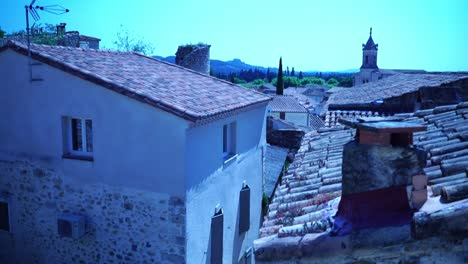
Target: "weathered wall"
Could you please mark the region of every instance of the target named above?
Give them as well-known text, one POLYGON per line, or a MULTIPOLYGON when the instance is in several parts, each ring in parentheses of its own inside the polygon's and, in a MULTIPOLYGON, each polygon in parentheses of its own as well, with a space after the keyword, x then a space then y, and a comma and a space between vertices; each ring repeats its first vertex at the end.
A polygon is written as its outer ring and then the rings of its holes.
POLYGON ((191 45, 179 46, 177 51, 175 60, 176 64, 186 68, 191 69, 200 73, 209 74, 210 68, 210 45, 204 44, 198 44, 196 45, 191 45))
MULTIPOLYGON (((307 126, 309 125, 308 118, 308 113, 285 113, 285 118, 284 120, 291 123, 302 126, 307 126)), ((270 115, 278 119, 280 119, 280 117, 279 112, 271 112, 270 115)))
POLYGON ((187 257, 187 263, 209 263, 211 251, 210 246, 211 218, 214 213, 215 206, 219 204, 223 209, 224 213, 223 244, 223 263, 236 263, 243 258, 245 251, 252 246, 253 240, 257 238, 261 220, 262 180, 262 156, 265 143, 265 120, 266 104, 265 106, 236 115, 224 120, 217 121, 201 127, 194 127, 187 132, 187 257), (222 154, 223 125, 235 121, 237 122, 237 157, 224 165, 222 154), (243 181, 247 183, 251 189, 250 204, 250 229, 243 234, 239 234, 239 196, 243 181))
POLYGON ((188 126, 187 122, 170 114, 79 78, 44 64, 33 67, 33 77, 41 77, 43 81, 29 83, 28 64, 27 58, 9 49, 0 53, 0 79, 4 81, 0 87, 0 151, 16 154, 25 153, 33 157, 56 159, 60 161, 57 165, 66 175, 80 184, 95 184, 100 183, 183 196, 185 194, 184 171, 185 131, 188 126), (62 159, 63 149, 62 116, 80 117, 93 119, 93 161, 62 159))
POLYGON ((10 161, 0 160, 0 193, 10 201, 10 220, 11 232, 0 231, 0 263, 148 263, 183 263, 185 256, 185 213, 184 198, 160 193, 135 190, 130 188, 116 187, 100 184, 84 184, 80 186, 70 182, 69 176, 49 166, 55 162, 47 161, 10 161), (88 233, 79 239, 61 238, 57 233, 57 215, 64 212, 85 215, 89 224, 88 233))

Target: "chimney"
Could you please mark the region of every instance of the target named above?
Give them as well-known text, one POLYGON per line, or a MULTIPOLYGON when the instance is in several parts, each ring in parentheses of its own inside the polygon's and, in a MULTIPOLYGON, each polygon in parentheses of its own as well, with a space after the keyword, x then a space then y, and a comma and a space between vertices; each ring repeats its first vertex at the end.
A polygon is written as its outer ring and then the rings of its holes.
POLYGON ((175 60, 176 64, 189 69, 205 74, 209 74, 210 68, 210 55, 209 53, 211 45, 203 44, 199 43, 201 44, 179 46, 177 51, 175 60))
POLYGON ((66 32, 66 23, 61 23, 56 26, 57 31, 57 35, 59 36, 63 36, 66 32))
POLYGON ((427 198, 425 178, 423 171, 426 161, 426 152, 412 146, 413 133, 426 130, 426 126, 394 120, 382 118, 378 119, 361 119, 357 121, 339 120, 343 124, 357 129, 355 140, 345 145, 343 151, 342 176, 342 196, 337 214, 335 218, 335 224, 332 233, 342 235, 357 229, 407 224, 411 221, 414 208, 420 208, 427 198), (412 186, 412 193, 407 195, 407 186, 412 186))

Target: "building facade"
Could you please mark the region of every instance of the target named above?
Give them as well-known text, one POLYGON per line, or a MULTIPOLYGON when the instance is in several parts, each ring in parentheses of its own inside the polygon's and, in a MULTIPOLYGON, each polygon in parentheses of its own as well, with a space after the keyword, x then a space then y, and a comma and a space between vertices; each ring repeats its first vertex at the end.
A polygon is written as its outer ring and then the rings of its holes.
POLYGON ((0 262, 41 263, 97 262, 215 263, 219 260, 228 263, 241 260, 258 234, 262 193, 262 155, 265 144, 265 112, 269 98, 257 93, 244 94, 243 88, 134 53, 127 53, 32 45, 32 62, 40 65, 33 67, 33 80, 29 79, 27 49, 19 42, 11 42, 0 49, 0 75, 4 83, 0 100, 0 244, 0 262), (218 92, 231 93, 235 98, 220 98, 218 92), (190 97, 192 87, 197 87, 198 94, 190 97))

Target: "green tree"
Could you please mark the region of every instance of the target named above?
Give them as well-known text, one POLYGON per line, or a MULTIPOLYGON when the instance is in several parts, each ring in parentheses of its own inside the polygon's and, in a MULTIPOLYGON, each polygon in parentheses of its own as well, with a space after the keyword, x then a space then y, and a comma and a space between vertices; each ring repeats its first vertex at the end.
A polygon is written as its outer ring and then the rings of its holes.
POLYGON ((300 79, 304 78, 303 77, 303 75, 302 71, 300 71, 298 77, 300 79))
POLYGON ((327 82, 327 87, 328 85, 331 89, 331 87, 335 87, 339 85, 338 79, 337 81, 335 78, 330 78, 327 82))
POLYGON ((291 76, 295 76, 295 72, 294 67, 292 67, 291 74, 291 76))
POLYGON ((3 38, 6 32, 1 29, 1 26, 0 28, 0 38, 3 38))
POLYGON ((130 52, 136 52, 141 53, 146 55, 150 55, 154 51, 154 47, 151 43, 147 42, 142 38, 138 36, 136 37, 130 32, 121 25, 119 30, 116 35, 117 39, 113 43, 118 50, 130 52))
POLYGON ((278 74, 276 87, 276 94, 279 95, 283 95, 284 86, 283 79, 282 61, 282 57, 280 57, 279 64, 278 74))
POLYGON ((238 84, 244 84, 248 83, 246 81, 241 79, 237 77, 234 77, 233 79, 233 83, 238 84))
POLYGON ((353 78, 351 77, 343 77, 339 79, 339 86, 342 87, 352 87, 353 85, 353 78))
POLYGON ((287 76, 283 78, 284 80, 284 86, 285 88, 292 87, 296 87, 301 86, 300 81, 297 77, 293 76, 287 76))
MULTIPOLYGON (((52 24, 47 23, 43 25, 39 24, 31 28, 30 35, 30 39, 31 43, 47 45, 58 45, 59 39, 63 36, 59 36, 56 31, 56 27, 52 24)), ((26 31, 24 30, 18 30, 20 31, 12 32, 11 35, 16 36, 22 36, 26 39, 26 31)))
POLYGON ((300 80, 300 84, 303 86, 308 85, 325 85, 325 81, 321 78, 313 77, 306 77, 300 80))

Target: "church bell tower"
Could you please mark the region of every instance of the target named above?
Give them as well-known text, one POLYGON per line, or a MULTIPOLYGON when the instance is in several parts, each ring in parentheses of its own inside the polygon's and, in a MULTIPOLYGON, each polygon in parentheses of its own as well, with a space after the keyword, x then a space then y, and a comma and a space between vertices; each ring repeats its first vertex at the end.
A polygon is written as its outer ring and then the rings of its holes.
POLYGON ((372 38, 372 26, 370 29, 370 34, 369 39, 368 39, 366 44, 362 44, 363 52, 362 64, 361 69, 378 69, 377 62, 377 60, 378 44, 375 44, 372 38))

